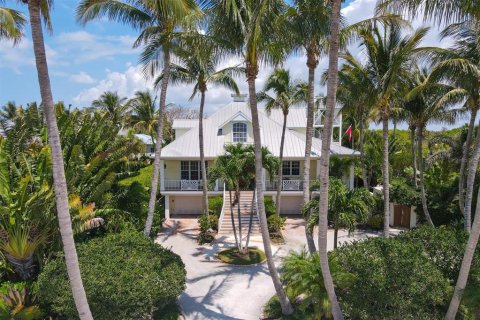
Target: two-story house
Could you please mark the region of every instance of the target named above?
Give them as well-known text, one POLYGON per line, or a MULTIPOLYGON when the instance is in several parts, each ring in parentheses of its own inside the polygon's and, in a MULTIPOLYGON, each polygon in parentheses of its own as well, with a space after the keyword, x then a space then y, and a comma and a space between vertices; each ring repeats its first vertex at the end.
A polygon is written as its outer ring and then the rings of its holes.
MULTIPOLYGON (((175 132, 175 140, 163 148, 161 156, 161 193, 165 196, 166 218, 174 214, 200 214, 202 209, 202 182, 199 155, 198 120, 184 120, 180 119, 173 122, 173 128, 175 132)), ((236 96, 233 102, 221 108, 216 112, 204 120, 204 149, 207 168, 213 165, 215 158, 224 153, 224 145, 232 143, 253 144, 253 137, 250 108, 245 100, 245 96, 236 96)), ((284 149, 281 214, 300 214, 303 200, 302 180, 303 176, 303 164, 305 144, 306 108, 291 108, 288 118, 284 149)), ((263 109, 259 109, 259 118, 262 144, 274 155, 279 155, 283 118, 281 110, 273 110, 269 115, 263 109)), ((319 172, 319 161, 322 143, 320 138, 323 125, 323 109, 316 110, 314 123, 315 133, 312 145, 310 179, 315 181, 319 172)), ((333 139, 331 147, 331 154, 335 156, 346 157, 358 156, 358 152, 346 147, 341 146, 342 125, 340 109, 336 109, 333 139)), ((276 191, 276 182, 272 182, 264 170, 263 179, 266 196, 274 196, 276 191)), ((223 185, 220 181, 216 181, 213 189, 209 190, 209 196, 223 195, 223 185)), ((344 175, 345 182, 353 188, 353 165, 344 175)))

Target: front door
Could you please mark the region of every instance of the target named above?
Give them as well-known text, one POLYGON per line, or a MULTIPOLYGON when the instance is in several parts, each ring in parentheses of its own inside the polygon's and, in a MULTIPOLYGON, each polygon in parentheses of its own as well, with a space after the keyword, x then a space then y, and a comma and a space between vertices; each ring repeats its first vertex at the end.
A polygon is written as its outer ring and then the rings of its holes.
POLYGON ((395 204, 394 207, 394 227, 410 228, 411 207, 408 206, 395 204))

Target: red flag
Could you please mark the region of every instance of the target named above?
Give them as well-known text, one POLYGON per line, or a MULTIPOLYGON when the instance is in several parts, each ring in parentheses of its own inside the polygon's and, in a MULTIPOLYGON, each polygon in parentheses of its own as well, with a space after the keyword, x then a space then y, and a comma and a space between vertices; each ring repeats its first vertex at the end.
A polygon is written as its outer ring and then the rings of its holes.
POLYGON ((348 135, 348 142, 350 142, 352 138, 352 125, 350 125, 346 131, 345 134, 348 135))

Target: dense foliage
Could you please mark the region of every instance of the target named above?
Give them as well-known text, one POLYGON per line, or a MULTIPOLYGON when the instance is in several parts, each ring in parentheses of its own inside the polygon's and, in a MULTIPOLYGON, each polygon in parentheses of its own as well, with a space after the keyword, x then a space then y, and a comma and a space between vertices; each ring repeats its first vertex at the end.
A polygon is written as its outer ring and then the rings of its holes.
MULTIPOLYGON (((84 286, 90 303, 90 307, 95 318, 102 319, 149 319, 154 312, 175 302, 178 295, 184 290, 186 273, 184 266, 179 256, 153 242, 139 233, 133 232, 125 232, 91 240, 78 246, 78 253, 84 286)), ((70 319, 78 318, 67 277, 64 258, 60 256, 48 262, 38 280, 38 291, 40 303, 50 314, 70 319)))

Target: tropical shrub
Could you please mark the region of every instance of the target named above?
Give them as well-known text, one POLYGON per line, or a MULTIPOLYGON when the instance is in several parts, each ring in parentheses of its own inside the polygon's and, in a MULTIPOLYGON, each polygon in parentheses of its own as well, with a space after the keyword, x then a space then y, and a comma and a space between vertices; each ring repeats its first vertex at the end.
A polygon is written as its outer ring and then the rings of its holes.
POLYGON ((266 216, 268 217, 276 214, 276 206, 272 198, 273 197, 264 197, 265 209, 266 216))
MULTIPOLYGON (((78 245, 77 251, 82 274, 82 278, 93 316, 97 319, 149 319, 153 313, 175 302, 178 295, 184 290, 186 274, 184 265, 179 256, 155 243, 138 232, 124 232, 117 234, 111 234, 101 238, 97 238, 78 245)), ((64 258, 60 255, 47 263, 38 280, 38 292, 40 304, 52 315, 61 318, 74 319, 78 318, 67 276, 64 258)))
POLYGON ((5 282, 0 285, 0 319, 17 320, 33 320, 42 318, 42 313, 38 305, 35 305, 34 298, 31 292, 31 286, 29 283, 21 282, 15 283, 5 282))
POLYGON ((374 215, 370 217, 369 217, 366 223, 368 227, 369 227, 374 230, 382 230, 383 228, 383 221, 384 217, 381 215, 374 215))
POLYGON ((282 229, 283 229, 285 224, 286 218, 273 214, 274 215, 270 215, 267 219, 268 229, 270 234, 280 234, 282 229))
POLYGON ((347 288, 338 292, 344 312, 348 318, 361 319, 438 319, 444 316, 452 288, 448 280, 424 252, 422 243, 405 242, 398 238, 371 238, 366 240, 342 247, 332 252, 330 259, 340 266, 343 271, 354 275, 355 279, 347 288))
POLYGON ((198 223, 200 228, 200 232, 198 237, 198 241, 200 244, 212 242, 214 238, 213 231, 212 233, 214 224, 216 228, 215 230, 219 229, 218 228, 218 217, 217 217, 213 215, 202 214, 198 219, 198 223))
POLYGON ((208 200, 209 209, 210 213, 212 213, 217 216, 220 216, 223 206, 223 199, 221 196, 217 196, 215 197, 209 197, 208 200))
POLYGON ((421 200, 420 198, 420 194, 415 188, 411 186, 403 179, 394 179, 391 181, 390 194, 390 201, 395 203, 400 204, 407 206, 418 206, 421 200))

